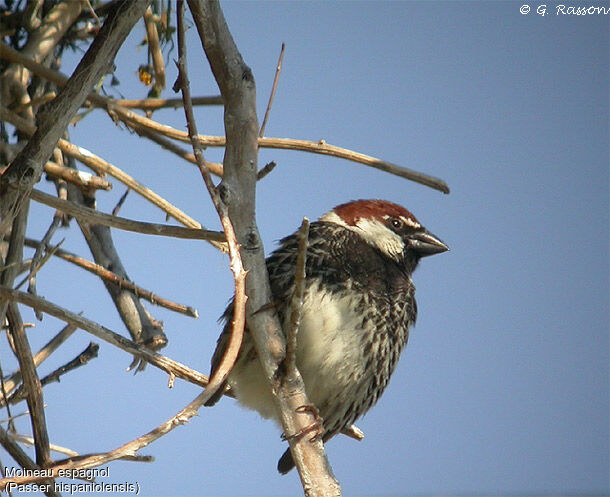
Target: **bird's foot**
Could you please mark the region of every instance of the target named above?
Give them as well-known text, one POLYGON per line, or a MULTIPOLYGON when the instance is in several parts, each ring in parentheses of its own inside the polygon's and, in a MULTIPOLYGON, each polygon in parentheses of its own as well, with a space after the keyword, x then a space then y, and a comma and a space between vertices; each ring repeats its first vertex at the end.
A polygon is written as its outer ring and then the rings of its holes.
POLYGON ((299 439, 309 434, 313 433, 313 436, 308 440, 311 442, 315 441, 321 438, 325 432, 323 425, 323 420, 319 413, 318 409, 313 405, 302 405, 297 408, 295 412, 302 413, 310 413, 313 417, 313 422, 291 435, 282 434, 281 438, 287 441, 293 439, 299 439))

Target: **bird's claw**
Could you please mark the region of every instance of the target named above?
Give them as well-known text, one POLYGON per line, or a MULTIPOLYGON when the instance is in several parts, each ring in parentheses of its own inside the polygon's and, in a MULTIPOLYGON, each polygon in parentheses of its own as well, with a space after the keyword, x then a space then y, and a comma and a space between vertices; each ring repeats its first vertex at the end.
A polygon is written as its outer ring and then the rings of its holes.
POLYGON ((299 439, 313 432, 313 436, 309 439, 310 443, 320 439, 325 432, 323 425, 323 420, 319 413, 318 409, 313 405, 303 405, 296 408, 296 413, 310 413, 314 418, 312 423, 291 435, 282 434, 281 438, 286 441, 290 440, 299 439))

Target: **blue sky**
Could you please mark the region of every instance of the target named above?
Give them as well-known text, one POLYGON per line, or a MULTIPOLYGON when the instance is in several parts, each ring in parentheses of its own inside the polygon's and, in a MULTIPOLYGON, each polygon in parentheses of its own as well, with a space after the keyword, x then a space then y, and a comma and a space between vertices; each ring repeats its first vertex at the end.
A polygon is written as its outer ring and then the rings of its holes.
MULTIPOLYGON (((389 387, 377 406, 357 424, 367 435, 362 443, 340 436, 326 445, 333 469, 347 496, 506 494, 608 494, 609 459, 609 77, 608 16, 556 16, 555 3, 547 3, 547 15, 519 13, 521 2, 231 2, 222 4, 230 28, 256 79, 260 120, 265 108, 281 43, 286 42, 284 65, 266 135, 327 141, 446 179, 452 190, 450 196, 348 161, 298 152, 260 150, 259 165, 274 159, 279 166, 258 185, 257 216, 267 253, 283 235, 296 229, 304 215, 313 220, 337 204, 356 198, 383 198, 402 204, 452 248, 450 253, 424 260, 414 277, 420 317, 389 387)), ((278 476, 274 466, 285 447, 275 426, 226 399, 141 452, 156 457, 154 464, 115 462, 105 482, 139 482, 142 495, 259 496, 299 495, 298 475, 278 476)), ((162 423, 198 394, 196 387, 179 382, 169 391, 165 375, 151 367, 138 376, 123 372, 131 358, 102 343, 98 359, 44 390, 51 441, 84 453, 112 449, 162 423)), ((206 373, 219 330, 216 322, 233 290, 226 259, 206 244, 118 232, 113 235, 131 279, 146 288, 199 309, 198 321, 148 306, 155 318, 163 320, 170 343, 163 353, 206 373)), ((119 166, 207 226, 218 229, 218 221, 196 168, 115 126, 102 111, 96 111, 70 130, 73 141, 119 166)), ((38 293, 123 334, 123 327, 100 282, 61 261, 51 261, 38 277, 38 293)), ((146 54, 135 50, 144 30, 139 25, 118 55, 116 66, 123 95, 142 99, 147 92, 135 75, 146 54)), ((189 33, 189 69, 193 95, 218 93, 193 28, 189 33)), ((162 223, 165 216, 132 193, 120 213, 124 217, 162 223)), ((49 372, 82 350, 92 337, 80 330, 41 371, 49 372)), ((197 109, 199 132, 222 134, 222 111, 217 108, 197 109)), ((47 316, 29 335, 35 350, 62 326, 47 316)), ((42 236, 53 212, 33 204, 30 236, 42 236)), ((76 227, 60 234, 66 249, 89 256, 81 235, 76 227)), ((113 191, 97 195, 100 211, 109 212, 125 189, 115 182, 113 191)), ((155 112, 154 119, 185 129, 182 110, 155 112)), ((223 151, 209 149, 205 158, 220 161, 223 151)), ((172 85, 176 70, 169 64, 168 87, 172 85)), ((75 61, 65 58, 64 71, 69 73, 75 61)))

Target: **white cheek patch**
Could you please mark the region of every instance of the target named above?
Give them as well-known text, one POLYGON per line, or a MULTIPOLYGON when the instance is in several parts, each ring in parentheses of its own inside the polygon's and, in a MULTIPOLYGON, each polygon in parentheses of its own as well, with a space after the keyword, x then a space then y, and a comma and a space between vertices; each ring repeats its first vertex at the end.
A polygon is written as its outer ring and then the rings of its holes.
POLYGON ((389 229, 382 223, 375 219, 361 218, 356 221, 356 226, 351 228, 362 236, 366 241, 391 257, 398 258, 405 248, 405 245, 401 237, 389 229))
POLYGON ((335 223, 350 229, 353 229, 353 227, 348 225, 339 215, 338 216, 334 210, 329 212, 328 212, 319 218, 320 221, 335 223))

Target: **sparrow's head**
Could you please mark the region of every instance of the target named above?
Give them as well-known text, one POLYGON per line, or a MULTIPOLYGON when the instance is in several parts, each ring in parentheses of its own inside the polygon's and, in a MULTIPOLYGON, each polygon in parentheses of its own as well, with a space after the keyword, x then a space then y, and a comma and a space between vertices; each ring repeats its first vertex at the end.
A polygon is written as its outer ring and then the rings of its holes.
POLYGON ((401 264, 410 261, 416 264, 420 258, 444 252, 449 250, 448 246, 437 237, 425 229, 410 211, 399 205, 383 200, 359 200, 339 205, 322 216, 319 220, 339 224, 356 233, 386 256, 401 264))

